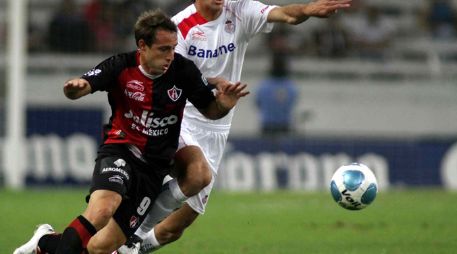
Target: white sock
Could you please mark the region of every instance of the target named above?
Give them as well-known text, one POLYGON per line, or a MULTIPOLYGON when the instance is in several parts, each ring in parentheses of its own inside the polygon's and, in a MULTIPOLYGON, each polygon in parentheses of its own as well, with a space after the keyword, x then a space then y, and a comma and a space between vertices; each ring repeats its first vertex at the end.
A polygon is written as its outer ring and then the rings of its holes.
POLYGON ((149 253, 159 249, 162 247, 160 243, 158 241, 155 235, 155 231, 154 228, 150 231, 149 231, 145 237, 141 246, 141 249, 142 253, 149 253))
POLYGON ((149 239, 151 245, 155 248, 159 247, 161 246, 157 239, 155 235, 155 229, 153 228, 149 233, 148 239, 149 239))
POLYGON ((153 206, 138 230, 134 233, 144 240, 143 236, 147 233, 152 230, 155 225, 161 221, 170 214, 176 209, 182 206, 183 203, 188 197, 184 195, 180 188, 176 179, 172 179, 165 185, 168 185, 168 188, 161 192, 155 201, 153 206))
POLYGON ((140 227, 136 230, 135 235, 136 235, 142 239, 143 240, 147 239, 148 236, 151 231, 143 231, 143 229, 144 228, 140 227))
POLYGON ((173 179, 169 181, 168 180, 169 189, 176 200, 182 204, 188 197, 183 193, 179 186, 177 179, 173 179))

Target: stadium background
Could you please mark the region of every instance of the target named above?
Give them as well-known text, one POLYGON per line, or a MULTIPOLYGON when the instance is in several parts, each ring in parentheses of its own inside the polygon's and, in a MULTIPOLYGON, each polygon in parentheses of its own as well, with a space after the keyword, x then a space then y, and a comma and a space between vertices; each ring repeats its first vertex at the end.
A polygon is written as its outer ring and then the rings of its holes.
MULTIPOLYGON (((427 23, 431 0, 382 0, 356 1, 352 10, 338 13, 338 17, 330 20, 312 19, 301 25, 279 33, 284 35, 289 49, 289 65, 299 93, 299 100, 294 111, 294 133, 273 139, 261 137, 258 112, 254 100, 259 82, 267 76, 271 57, 266 36, 259 36, 251 42, 245 62, 242 80, 248 83, 252 94, 238 105, 217 186, 209 211, 183 240, 169 249, 163 248, 164 253, 190 253, 196 249, 201 253, 303 253, 304 246, 312 253, 455 253, 455 191, 457 187, 457 87, 455 83, 457 72, 456 26, 447 27, 443 33, 436 34, 427 23), (333 171, 340 165, 352 161, 361 161, 370 166, 377 175, 382 193, 372 207, 357 215, 346 213, 335 205, 328 194, 328 182, 333 171), (362 51, 363 42, 352 39, 368 37, 361 28, 369 7, 375 6, 380 11, 387 42, 373 52, 362 51), (321 52, 314 41, 316 32, 330 27, 330 21, 346 27, 351 45, 333 54, 321 52), (212 231, 218 228, 226 242, 221 242, 212 231), (227 191, 242 191, 239 195, 227 191)), ((0 253, 10 253, 13 248, 29 237, 33 225, 49 221, 60 230, 81 208, 93 166, 93 161, 100 138, 101 125, 110 116, 105 96, 102 92, 74 102, 63 97, 62 86, 65 80, 80 75, 111 54, 132 49, 134 43, 129 30, 138 12, 147 8, 160 7, 172 14, 189 1, 136 1, 106 0, 103 9, 91 8, 104 22, 90 25, 98 29, 97 36, 87 38, 87 27, 64 27, 65 22, 81 18, 90 0, 78 0, 64 12, 59 8, 64 1, 67 5, 73 1, 47 0, 1 0, 0 5, 0 203, 0 253), (13 19, 25 22, 27 35, 24 65, 23 85, 10 82, 16 60, 11 49, 19 46, 9 47, 13 19), (24 107, 12 108, 15 98, 7 96, 18 86, 22 88, 16 96, 23 97, 24 107), (51 22, 56 13, 64 14, 52 29, 68 36, 51 39, 51 22), (19 134, 25 135, 24 146, 16 146, 8 141, 19 134), (14 2, 26 5, 26 13, 10 12, 14 2), (23 117, 22 125, 16 128, 8 121, 18 116, 23 117)), ((263 2, 281 4, 294 1, 270 1, 263 2)), ((457 1, 448 1, 456 8, 457 1)), ((281 31, 283 27, 277 26, 274 31, 281 31)))
MULTIPOLYGON (((381 187, 396 186, 440 186, 450 189, 457 189, 457 149, 455 145, 457 131, 457 103, 455 30, 438 36, 427 24, 427 12, 430 8, 430 1, 356 1, 352 10, 339 14, 330 20, 310 19, 304 24, 292 28, 276 26, 275 31, 282 31, 289 53, 288 62, 299 92, 298 102, 294 111, 293 134, 276 139, 268 139, 260 136, 259 113, 254 101, 258 84, 268 73, 271 55, 266 36, 258 36, 251 43, 245 62, 242 80, 248 83, 252 94, 238 105, 218 187, 233 190, 280 189, 317 190, 325 188, 332 171, 344 162, 361 161, 371 166, 380 179, 381 187), (349 35, 347 45, 334 54, 320 52, 312 37, 331 26, 329 22, 337 22, 349 35), (380 13, 381 23, 378 34, 382 34, 386 43, 375 49, 363 49, 362 42, 353 39, 364 36, 361 26, 371 7, 376 7, 380 13)), ((26 69, 21 94, 24 98, 26 147, 20 152, 13 152, 14 160, 26 163, 23 170, 9 168, 6 142, 2 142, 0 184, 14 187, 48 184, 86 184, 90 178, 93 159, 100 137, 100 127, 110 114, 103 92, 76 102, 66 100, 61 91, 62 83, 69 78, 80 75, 111 54, 130 49, 134 46, 130 28, 137 14, 147 8, 160 7, 171 13, 186 5, 187 1, 86 1, 30 0, 25 2, 27 8, 26 69), (97 2, 105 2, 98 9, 97 2), (88 27, 80 25, 82 19, 88 27)), ((16 84, 7 84, 10 63, 7 46, 8 32, 8 1, 2 1, 0 11, 0 80, 1 118, 0 133, 7 138, 8 118, 9 106, 7 98, 8 85, 15 88, 16 84)))

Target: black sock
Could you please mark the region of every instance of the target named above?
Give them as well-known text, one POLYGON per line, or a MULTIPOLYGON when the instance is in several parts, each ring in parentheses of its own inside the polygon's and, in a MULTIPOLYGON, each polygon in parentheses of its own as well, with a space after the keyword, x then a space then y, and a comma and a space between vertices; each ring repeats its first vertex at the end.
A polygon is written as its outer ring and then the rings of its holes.
POLYGON ((84 252, 90 239, 96 232, 96 230, 92 224, 82 216, 77 217, 65 230, 62 235, 61 239, 56 250, 56 254, 80 254, 84 252))
POLYGON ((38 243, 41 253, 54 254, 56 253, 57 247, 60 241, 62 234, 48 234, 50 235, 45 235, 42 237, 40 239, 38 243))

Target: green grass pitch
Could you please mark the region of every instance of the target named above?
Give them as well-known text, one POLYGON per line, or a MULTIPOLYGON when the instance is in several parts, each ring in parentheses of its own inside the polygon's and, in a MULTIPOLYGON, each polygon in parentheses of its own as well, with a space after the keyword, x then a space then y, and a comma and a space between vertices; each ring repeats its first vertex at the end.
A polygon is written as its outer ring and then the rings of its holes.
MULTIPOLYGON (((278 192, 272 193, 234 193, 216 192, 212 195, 205 215, 200 217, 186 232, 178 242, 161 249, 158 253, 213 254, 222 253, 259 254, 268 253, 301 254, 305 253, 320 254, 340 253, 355 254, 384 254, 457 253, 457 193, 435 190, 403 190, 395 191, 381 192, 371 206, 361 211, 347 211, 337 205, 328 192, 316 193, 278 192)), ((50 222, 59 232, 85 207, 84 198, 87 191, 79 189, 36 189, 18 192, 0 190, 0 197, 0 254, 11 254, 15 248, 30 238, 36 224, 50 222)))

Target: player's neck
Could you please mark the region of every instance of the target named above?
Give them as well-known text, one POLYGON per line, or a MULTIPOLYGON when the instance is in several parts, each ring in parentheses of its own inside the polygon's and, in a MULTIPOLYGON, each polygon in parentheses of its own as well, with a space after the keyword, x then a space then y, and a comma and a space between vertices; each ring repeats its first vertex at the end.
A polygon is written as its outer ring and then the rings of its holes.
POLYGON ((154 79, 164 74, 162 73, 158 73, 154 71, 153 70, 153 69, 148 66, 146 62, 143 58, 143 56, 140 56, 140 63, 138 67, 143 74, 148 77, 152 79, 154 79))
POLYGON ((155 79, 163 75, 163 73, 157 74, 151 74, 150 70, 148 73, 147 69, 148 67, 144 65, 139 65, 138 67, 141 72, 147 77, 151 79, 155 79))
POLYGON ((209 7, 198 3, 198 0, 195 4, 196 9, 199 14, 208 21, 212 21, 217 19, 221 14, 222 12, 222 8, 217 10, 209 8, 209 7))

